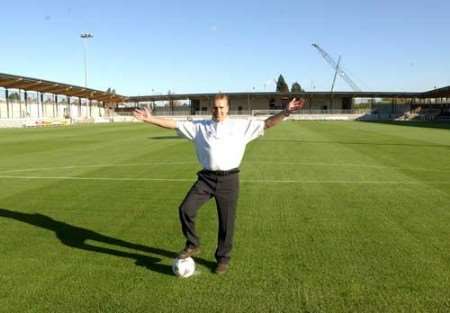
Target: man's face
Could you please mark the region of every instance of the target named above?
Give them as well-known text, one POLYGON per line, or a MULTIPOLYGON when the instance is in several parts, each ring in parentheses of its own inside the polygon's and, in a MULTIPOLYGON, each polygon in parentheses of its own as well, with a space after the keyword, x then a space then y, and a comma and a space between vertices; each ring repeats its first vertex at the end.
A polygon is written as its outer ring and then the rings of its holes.
POLYGON ((213 119, 217 121, 223 121, 228 115, 229 108, 228 104, 228 100, 225 98, 221 98, 223 99, 216 99, 215 101, 212 109, 213 119))

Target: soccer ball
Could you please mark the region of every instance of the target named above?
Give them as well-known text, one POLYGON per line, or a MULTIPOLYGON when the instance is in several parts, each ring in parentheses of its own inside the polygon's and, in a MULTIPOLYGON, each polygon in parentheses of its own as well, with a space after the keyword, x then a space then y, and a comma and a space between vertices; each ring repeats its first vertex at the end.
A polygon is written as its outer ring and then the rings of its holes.
POLYGON ((185 278, 189 277, 193 275, 195 271, 195 264, 194 260, 190 257, 183 259, 175 259, 172 266, 172 269, 176 276, 185 278))

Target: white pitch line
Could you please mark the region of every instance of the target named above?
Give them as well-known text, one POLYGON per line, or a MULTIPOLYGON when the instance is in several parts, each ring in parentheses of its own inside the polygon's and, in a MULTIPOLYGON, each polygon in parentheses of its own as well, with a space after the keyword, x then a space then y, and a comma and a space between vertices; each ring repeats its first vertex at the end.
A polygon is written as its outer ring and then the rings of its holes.
MULTIPOLYGON (((393 184, 416 185, 429 183, 430 184, 441 184, 445 185, 450 184, 450 181, 361 181, 339 180, 268 180, 242 179, 241 183, 258 183, 265 184, 263 183, 276 184, 352 184, 393 184)), ((194 182, 195 178, 186 179, 182 178, 144 178, 122 177, 89 177, 67 176, 16 176, 0 175, 0 179, 13 179, 36 180, 76 180, 99 181, 143 181, 166 182, 194 182)))
MULTIPOLYGON (((349 167, 372 168, 379 169, 402 170, 414 170, 434 172, 450 171, 450 168, 441 168, 433 169, 414 167, 393 167, 378 165, 353 164, 337 163, 308 162, 299 162, 291 161, 293 162, 281 161, 277 162, 269 161, 248 161, 243 165, 260 164, 288 165, 295 166, 297 165, 302 166, 323 166, 339 168, 340 167, 349 167)), ((79 165, 56 167, 29 168, 0 171, 0 174, 27 172, 51 170, 86 168, 103 168, 126 167, 161 165, 191 164, 195 164, 199 163, 194 161, 176 162, 178 161, 170 162, 172 161, 165 162, 155 161, 157 162, 141 163, 119 164, 109 164, 79 165)))
POLYGON ((76 165, 72 166, 52 167, 34 168, 18 169, 3 171, 0 172, 0 174, 10 173, 23 172, 31 171, 50 170, 66 169, 89 168, 97 168, 120 167, 130 167, 143 166, 160 165, 164 165, 187 164, 195 164, 198 162, 153 162, 149 163, 142 163, 120 164, 111 164, 107 165, 103 164, 91 165, 76 165))
POLYGON ((40 179, 47 180, 45 179, 54 180, 82 180, 105 181, 158 181, 181 182, 192 182, 194 179, 181 179, 173 178, 175 179, 167 178, 143 178, 121 177, 89 177, 67 176, 16 176, 0 175, 0 178, 13 179, 40 179))
POLYGON ((314 166, 320 166, 337 167, 335 168, 342 167, 349 167, 372 168, 378 169, 411 170, 428 171, 435 172, 450 171, 450 168, 431 168, 409 167, 399 167, 391 166, 375 165, 363 164, 341 163, 336 163, 314 162, 297 162, 293 161, 289 162, 285 161, 247 161, 246 164, 253 164, 251 163, 260 164, 279 164, 295 166, 297 165, 314 166))

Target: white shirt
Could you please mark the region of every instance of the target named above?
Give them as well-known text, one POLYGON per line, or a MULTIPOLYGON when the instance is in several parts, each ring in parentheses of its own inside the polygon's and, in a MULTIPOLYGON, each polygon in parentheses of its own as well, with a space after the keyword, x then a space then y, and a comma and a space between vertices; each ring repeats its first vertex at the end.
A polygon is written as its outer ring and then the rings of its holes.
POLYGON ((220 122, 213 120, 183 121, 177 121, 176 126, 177 134, 194 142, 196 147, 196 152, 198 160, 205 169, 212 170, 220 170, 224 171, 239 167, 244 154, 246 145, 252 140, 264 134, 264 121, 247 119, 233 119, 228 118, 220 122))

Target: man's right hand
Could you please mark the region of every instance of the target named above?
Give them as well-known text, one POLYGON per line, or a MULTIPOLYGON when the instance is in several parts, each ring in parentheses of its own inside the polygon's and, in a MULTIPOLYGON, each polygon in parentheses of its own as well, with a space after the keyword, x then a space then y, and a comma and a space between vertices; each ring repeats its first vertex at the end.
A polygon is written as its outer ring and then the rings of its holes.
POLYGON ((151 111, 147 108, 145 108, 142 110, 137 109, 133 112, 135 117, 135 118, 141 121, 155 125, 161 127, 171 129, 176 129, 176 121, 171 119, 158 117, 153 116, 151 111))
POLYGON ((149 121, 152 115, 150 110, 148 108, 144 108, 143 110, 136 109, 133 113, 135 118, 141 121, 149 121))

